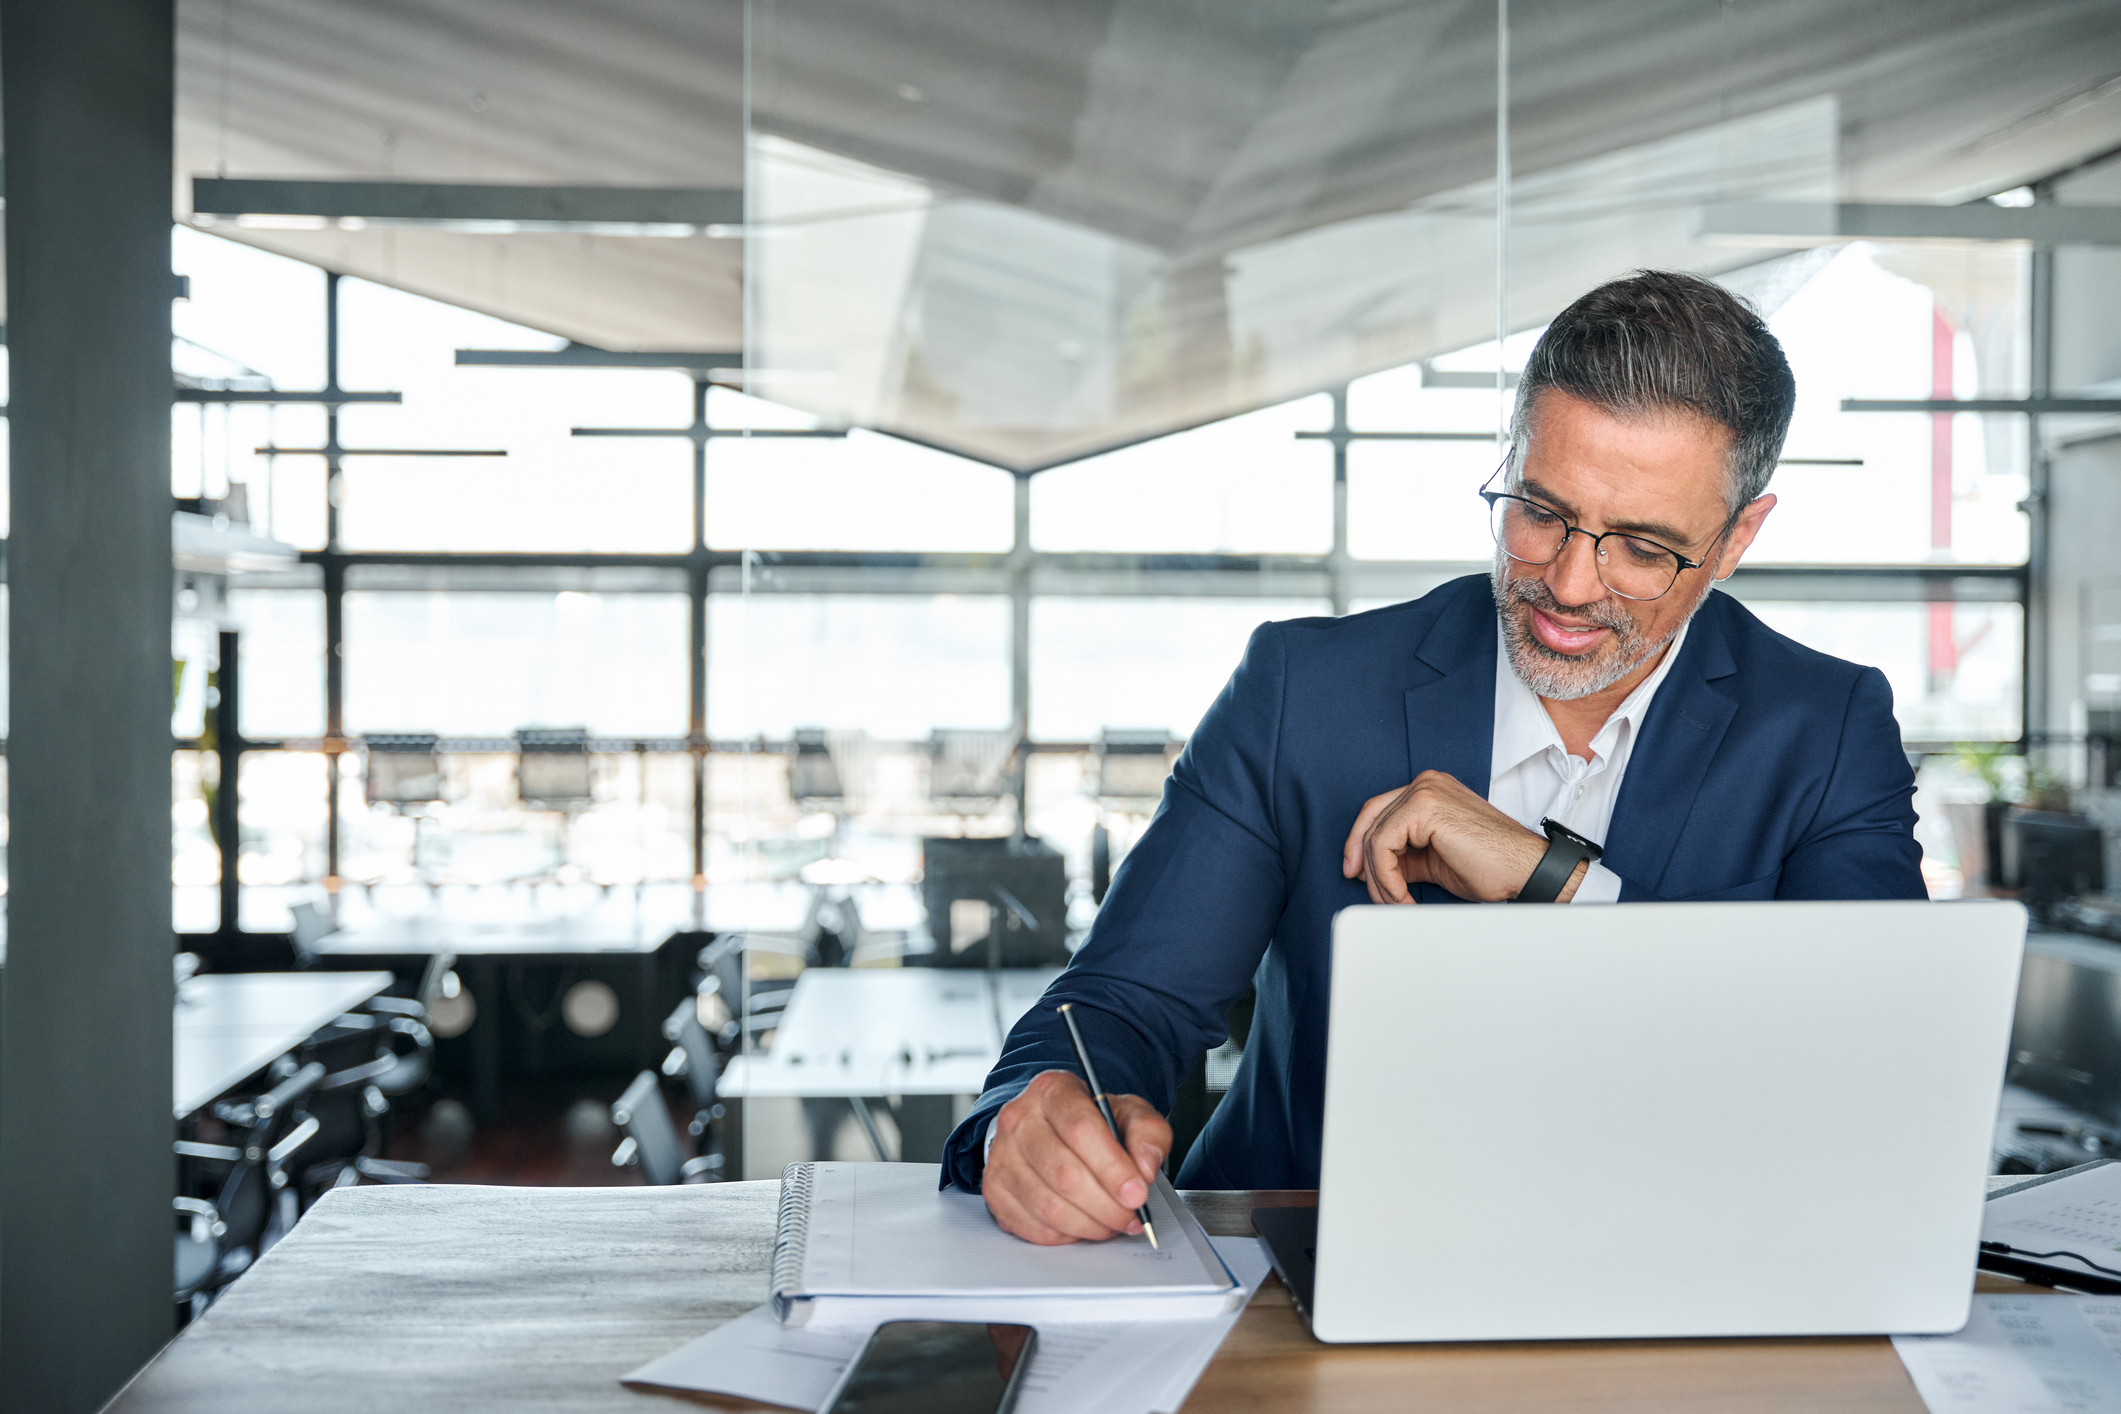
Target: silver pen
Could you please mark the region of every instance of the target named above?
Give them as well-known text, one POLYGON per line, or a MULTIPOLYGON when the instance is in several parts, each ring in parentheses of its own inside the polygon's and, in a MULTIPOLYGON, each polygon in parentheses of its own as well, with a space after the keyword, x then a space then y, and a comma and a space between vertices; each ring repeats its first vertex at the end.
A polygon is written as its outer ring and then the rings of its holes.
MULTIPOLYGON (((1099 1082, 1087 1049, 1072 1013, 1073 1003, 1062 1003, 1057 1009, 1066 1024, 1093 1097, 1115 1140, 1125 1149, 1124 1141, 1112 1110, 1099 1082)), ((1136 1209, 1136 1216, 1154 1250, 1159 1246, 1146 1204, 1136 1209)))

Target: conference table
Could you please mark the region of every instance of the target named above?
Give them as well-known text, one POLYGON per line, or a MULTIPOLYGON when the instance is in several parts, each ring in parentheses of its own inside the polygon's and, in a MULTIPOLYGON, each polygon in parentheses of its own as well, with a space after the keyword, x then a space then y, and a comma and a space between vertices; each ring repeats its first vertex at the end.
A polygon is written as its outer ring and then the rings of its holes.
POLYGON ((639 1063, 652 1064, 662 1055, 660 1020, 682 985, 663 957, 673 935, 700 927, 699 898, 688 886, 656 886, 629 889, 555 891, 543 900, 506 894, 460 906, 401 913, 370 911, 308 945, 318 968, 385 966, 415 971, 433 956, 447 954, 482 1011, 469 1029, 472 1108, 481 1119, 491 1118, 500 1108, 503 976, 516 967, 601 963, 619 985, 626 1034, 638 1037, 639 1063))
MULTIPOLYGON (((775 1025, 770 1049, 729 1058, 716 1087, 718 1095, 731 1107, 754 1098, 844 1098, 859 1107, 872 1097, 896 1097, 897 1159, 936 1163, 954 1126, 953 1097, 979 1095, 1011 1026, 1036 1003, 1061 968, 981 970, 920 967, 807 968, 797 980, 775 1025)), ((873 1128, 871 1141, 879 1157, 887 1156, 873 1128)), ((740 1119, 723 1132, 741 1131, 740 1119)))
POLYGON ((769 1051, 729 1058, 717 1088, 731 1098, 977 1095, 998 1056, 1008 1031, 1060 973, 1060 968, 982 970, 920 967, 809 968, 799 976, 779 1019, 769 1051))
MULTIPOLYGON (((533 1408, 558 1414, 647 1414, 686 1407, 672 1397, 622 1388, 621 1376, 766 1300, 779 1186, 771 1181, 681 1187, 586 1189, 379 1186, 334 1190, 116 1397, 107 1414, 217 1414, 230 1409, 300 1409, 315 1414, 417 1407, 490 1414, 533 1408)), ((1187 1414, 1352 1414, 1356 1411, 1627 1411, 1631 1414, 1813 1410, 1922 1414, 1925 1406, 1884 1338, 1626 1341, 1331 1347, 1313 1341, 1270 1275, 1183 1408, 1187 1414)), ((1212 1234, 1249 1235, 1252 1208, 1315 1203, 1315 1192, 1188 1192, 1182 1196, 1212 1234)), ((771 1407, 695 1395, 698 1405, 749 1411, 771 1407)), ((2024 1291, 2020 1284, 1982 1274, 1978 1290, 2024 1291)), ((1830 1262, 1821 1262, 1819 1281, 1835 1280, 1830 1262)))
POLYGON ((213 974, 188 978, 178 988, 173 1011, 173 1111, 180 1121, 293 1049, 332 1020, 369 1000, 392 984, 392 973, 385 971, 213 974))

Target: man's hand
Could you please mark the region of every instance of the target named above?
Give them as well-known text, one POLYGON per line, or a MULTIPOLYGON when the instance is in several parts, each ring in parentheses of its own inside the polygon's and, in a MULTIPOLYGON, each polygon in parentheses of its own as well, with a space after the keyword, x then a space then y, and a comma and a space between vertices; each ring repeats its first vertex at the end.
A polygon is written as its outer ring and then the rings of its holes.
POLYGON ((995 1136, 981 1184, 988 1208, 1004 1231, 1036 1244, 1055 1245, 1141 1232, 1135 1216, 1171 1147, 1171 1128, 1147 1101, 1133 1095, 1107 1096, 1127 1145, 1116 1143, 1085 1083, 1072 1072, 1053 1070, 1038 1074, 1018 1097, 1002 1107, 993 1120, 995 1136))
MULTIPOLYGON (((1513 899, 1537 867, 1549 844, 1545 837, 1524 828, 1453 777, 1431 769, 1402 790, 1372 798, 1363 806, 1344 845, 1343 877, 1364 879, 1372 903, 1413 903, 1412 884, 1431 882, 1465 900, 1491 902, 1513 899)), ((1572 875, 1556 900, 1564 903, 1572 897, 1589 868, 1583 862, 1572 875)))

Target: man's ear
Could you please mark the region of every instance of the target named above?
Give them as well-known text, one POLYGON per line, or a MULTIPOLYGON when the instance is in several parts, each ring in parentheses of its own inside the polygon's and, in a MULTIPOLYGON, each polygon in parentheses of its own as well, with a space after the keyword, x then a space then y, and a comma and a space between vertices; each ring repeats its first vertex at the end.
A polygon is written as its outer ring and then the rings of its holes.
POLYGON ((1746 506, 1724 540, 1713 571, 1716 581, 1728 579, 1736 570, 1767 517, 1778 502, 1774 494, 1764 494, 1746 506))

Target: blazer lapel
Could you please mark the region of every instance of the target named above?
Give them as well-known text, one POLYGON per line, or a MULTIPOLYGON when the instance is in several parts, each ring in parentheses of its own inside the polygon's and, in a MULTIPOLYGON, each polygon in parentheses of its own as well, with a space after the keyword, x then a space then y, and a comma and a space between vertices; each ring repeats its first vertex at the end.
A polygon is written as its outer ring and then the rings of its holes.
POLYGON ((1494 689, 1498 643, 1492 601, 1484 591, 1476 603, 1440 616, 1416 652, 1415 677, 1427 678, 1405 693, 1409 754, 1409 781, 1427 769, 1448 773, 1481 797, 1487 794, 1493 749, 1494 689))
POLYGON ((1656 893, 1714 756, 1738 708, 1738 701, 1712 684, 1735 673, 1719 607, 1714 595, 1695 617, 1680 658, 1658 691, 1630 756, 1608 831, 1603 863, 1624 880, 1656 893))

